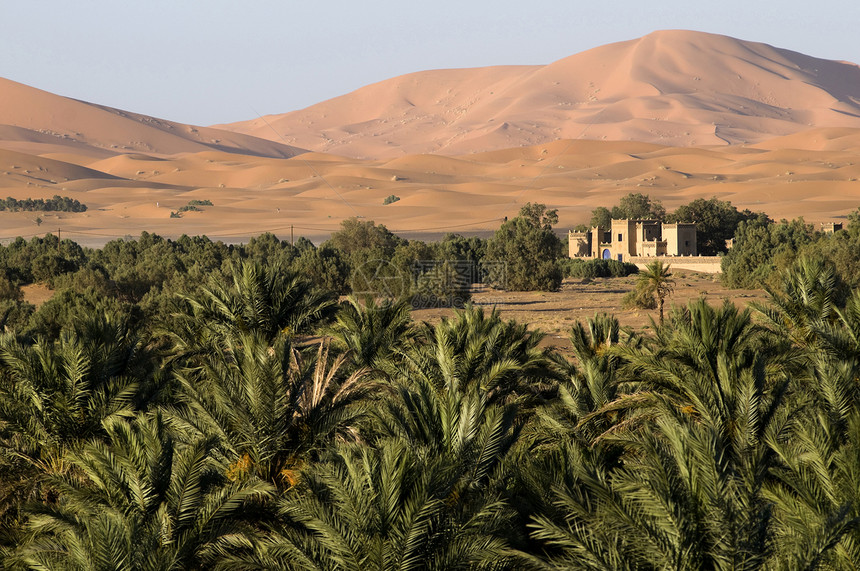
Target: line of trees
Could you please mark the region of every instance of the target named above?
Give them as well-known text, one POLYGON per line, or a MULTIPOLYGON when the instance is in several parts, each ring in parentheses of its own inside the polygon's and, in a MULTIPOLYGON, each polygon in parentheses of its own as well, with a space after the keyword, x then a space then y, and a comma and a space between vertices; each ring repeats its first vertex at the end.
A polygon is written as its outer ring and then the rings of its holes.
MULTIPOLYGON (((179 288, 150 319, 138 319, 80 280, 56 306, 69 314, 57 331, 31 333, 9 326, 0 340, 0 558, 9 569, 544 569, 853 569, 860 557, 860 289, 841 297, 838 272, 826 261, 802 258, 780 273, 768 303, 746 310, 699 301, 671 309, 650 335, 625 330, 608 314, 571 327, 572 360, 542 346, 542 334, 527 324, 504 320, 498 313, 469 306, 434 325, 412 322, 409 298, 339 298, 279 261, 291 250, 268 237, 235 252, 256 252, 267 261, 225 255, 223 270, 197 276, 198 288, 179 288)), ((119 283, 122 269, 142 273, 151 251, 184 263, 197 257, 202 267, 218 266, 210 241, 180 239, 185 259, 165 241, 146 234, 139 242, 114 242, 98 253, 80 251, 85 271, 97 272, 94 259, 119 283)), ((361 226, 369 243, 380 237, 370 227, 361 226)))
POLYGON ((73 198, 55 195, 51 198, 47 199, 37 198, 28 198, 21 200, 10 197, 5 199, 0 199, 0 211, 52 211, 75 212, 85 212, 87 209, 86 205, 73 198))

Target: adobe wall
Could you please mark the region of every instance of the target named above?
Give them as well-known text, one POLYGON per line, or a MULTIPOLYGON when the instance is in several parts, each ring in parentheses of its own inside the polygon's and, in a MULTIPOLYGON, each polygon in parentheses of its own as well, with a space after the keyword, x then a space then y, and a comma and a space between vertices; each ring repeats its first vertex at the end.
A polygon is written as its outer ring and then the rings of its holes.
POLYGON ((672 270, 687 270, 705 273, 721 273, 721 256, 660 256, 658 257, 631 257, 629 261, 637 266, 640 270, 645 268, 648 264, 659 259, 665 264, 669 264, 672 270))

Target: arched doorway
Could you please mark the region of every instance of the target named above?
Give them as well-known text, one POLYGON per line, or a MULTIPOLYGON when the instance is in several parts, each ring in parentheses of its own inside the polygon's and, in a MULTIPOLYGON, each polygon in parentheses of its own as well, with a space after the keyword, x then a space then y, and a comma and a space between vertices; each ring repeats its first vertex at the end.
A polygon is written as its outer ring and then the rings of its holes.
POLYGON ((611 253, 609 249, 604 249, 602 254, 602 258, 607 260, 611 259, 611 253))

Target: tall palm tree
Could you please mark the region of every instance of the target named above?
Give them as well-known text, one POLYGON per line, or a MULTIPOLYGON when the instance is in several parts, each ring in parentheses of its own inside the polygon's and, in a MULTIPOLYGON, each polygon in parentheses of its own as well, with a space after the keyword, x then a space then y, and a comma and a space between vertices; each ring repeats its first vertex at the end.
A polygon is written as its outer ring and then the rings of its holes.
POLYGON ((382 440, 375 449, 364 446, 340 447, 329 459, 305 470, 302 491, 286 495, 280 503, 284 525, 243 553, 224 560, 221 568, 321 570, 390 571, 498 569, 510 559, 510 551, 497 534, 504 527, 508 512, 502 503, 487 494, 475 503, 463 504, 456 492, 457 468, 425 451, 395 440, 382 440))
POLYGON ((243 521, 245 511, 271 495, 271 486, 258 481, 229 482, 209 455, 213 439, 197 440, 183 446, 172 435, 159 414, 149 417, 140 414, 133 419, 116 418, 106 421, 107 442, 94 442, 68 454, 67 458, 75 474, 53 477, 50 482, 61 492, 58 504, 33 508, 30 524, 33 538, 11 558, 31 569, 144 570, 161 571, 206 568, 218 554, 217 547, 230 538, 255 532, 251 524, 243 521))
POLYGON ((178 406, 171 414, 171 421, 183 432, 198 438, 217 437, 224 462, 230 466, 229 472, 234 479, 256 476, 285 488, 294 484, 296 471, 304 462, 336 439, 353 440, 357 438, 356 425, 364 413, 363 399, 375 388, 362 369, 347 375, 342 373, 345 355, 330 359, 328 342, 324 341, 302 353, 285 338, 276 339, 274 346, 262 333, 252 331, 235 335, 222 340, 218 351, 201 358, 198 365, 177 371, 176 377, 179 383, 178 406))
POLYGON ((663 265, 662 260, 657 259, 647 265, 645 269, 640 271, 638 286, 647 294, 656 297, 659 314, 659 325, 663 326, 664 316, 664 304, 666 297, 674 291, 674 280, 671 279, 670 264, 663 265))

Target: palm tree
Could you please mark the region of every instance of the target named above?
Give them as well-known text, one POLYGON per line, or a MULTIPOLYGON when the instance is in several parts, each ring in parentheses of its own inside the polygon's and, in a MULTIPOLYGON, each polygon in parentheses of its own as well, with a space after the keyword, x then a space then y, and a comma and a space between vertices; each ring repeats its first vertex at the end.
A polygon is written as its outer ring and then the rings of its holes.
MULTIPOLYGON (((515 323, 502 321, 496 310, 488 314, 482 310, 470 307, 419 335, 418 339, 400 354, 397 362, 390 367, 389 383, 393 394, 379 404, 375 426, 383 437, 392 438, 429 455, 453 469, 455 478, 452 495, 461 506, 480 504, 496 494, 517 500, 505 491, 513 468, 511 453, 529 419, 545 401, 553 396, 560 374, 549 352, 538 347, 541 335, 515 323)), ((524 524, 509 518, 507 537, 513 541, 524 535, 524 524)))
POLYGON ((243 520, 245 511, 272 495, 271 486, 258 481, 229 482, 210 457, 213 439, 197 440, 183 446, 172 435, 160 415, 151 416, 139 415, 132 419, 114 418, 105 422, 107 441, 87 444, 79 451, 68 453, 67 460, 74 469, 74 474, 52 477, 50 483, 60 491, 58 504, 35 507, 29 523, 33 538, 12 557, 12 562, 19 562, 32 569, 145 570, 203 569, 216 558, 219 546, 229 539, 254 534, 254 528, 243 520))
POLYGON ((363 446, 348 446, 337 449, 327 461, 315 465, 304 472, 302 491, 285 495, 280 506, 284 524, 267 538, 256 543, 244 553, 225 559, 222 563, 223 569, 246 568, 264 570, 292 569, 354 571, 497 569, 510 558, 510 551, 497 534, 504 526, 509 511, 490 495, 468 505, 458 498, 456 487, 458 470, 445 461, 402 442, 384 439, 376 449, 363 446))
POLYGON ((832 327, 825 327, 818 331, 824 341, 826 349, 843 360, 854 360, 860 352, 860 289, 856 289, 851 292, 843 308, 835 308, 837 319, 832 327))
POLYGON ((411 326, 411 305, 407 298, 396 301, 384 301, 379 303, 373 298, 368 296, 361 301, 353 297, 348 298, 348 302, 338 311, 331 329, 331 333, 341 346, 350 353, 350 359, 357 368, 379 369, 385 361, 390 359, 395 351, 403 347, 407 341, 408 332, 411 326))
POLYGON ((232 268, 232 283, 227 287, 214 280, 196 296, 181 296, 182 307, 176 314, 177 322, 170 332, 181 352, 208 347, 214 337, 223 337, 255 330, 271 341, 282 335, 290 336, 312 333, 317 326, 329 319, 336 310, 337 302, 332 294, 318 290, 310 281, 277 265, 265 266, 255 263, 246 262, 232 268))
POLYGON ((66 471, 65 454, 85 441, 105 437, 103 423, 115 418, 128 416, 145 407, 157 388, 153 368, 153 357, 143 346, 137 334, 125 319, 103 314, 80 318, 73 330, 64 330, 56 342, 40 340, 33 345, 23 344, 10 334, 0 338, 0 465, 4 484, 0 490, 0 516, 4 520, 17 520, 20 503, 39 497, 48 501, 55 501, 55 492, 41 484, 42 474, 66 471))
POLYGON ((524 397, 529 401, 546 398, 554 393, 557 379, 556 366, 550 350, 539 348, 545 334, 512 320, 504 321, 495 307, 489 314, 479 307, 468 306, 464 309, 457 311, 453 319, 444 319, 431 331, 425 329, 426 338, 417 340, 413 348, 423 346, 434 355, 434 360, 442 367, 457 366, 450 373, 458 375, 465 385, 476 384, 493 401, 515 397, 524 397))
POLYGON ((294 485, 297 468, 335 439, 356 440, 356 424, 364 413, 363 400, 375 387, 367 381, 365 370, 358 370, 347 376, 341 373, 345 360, 345 355, 330 359, 328 341, 323 341, 302 353, 286 339, 277 339, 272 346, 262 333, 252 331, 225 338, 216 352, 199 359, 199 365, 178 371, 176 377, 179 383, 178 406, 171 414, 171 420, 180 431, 198 438, 213 436, 218 439, 223 460, 229 467, 229 474, 236 479, 257 476, 284 488, 294 485))
POLYGON ((798 346, 812 348, 819 343, 822 333, 832 325, 837 315, 838 279, 834 265, 821 259, 804 257, 799 259, 780 274, 780 284, 778 288, 765 287, 769 297, 769 305, 753 304, 775 333, 787 336, 798 346))
MULTIPOLYGON (((512 452, 514 458, 509 462, 514 476, 515 486, 509 497, 521 519, 526 534, 530 520, 538 519, 550 525, 554 521, 563 521, 569 512, 568 508, 558 504, 557 491, 564 490, 586 505, 595 501, 588 483, 597 476, 618 468, 626 448, 611 437, 614 432, 627 430, 630 421, 623 407, 614 406, 625 393, 622 370, 625 361, 616 349, 620 347, 640 347, 643 339, 631 333, 622 333, 618 319, 601 313, 585 323, 577 322, 572 329, 570 337, 577 363, 570 363, 558 389, 558 398, 537 409, 536 419, 526 427, 524 436, 512 452)), ((551 537, 534 532, 526 550, 534 554, 550 548, 551 537)))
POLYGON ((495 310, 487 317, 482 309, 468 308, 451 320, 444 320, 428 332, 425 341, 414 343, 404 352, 392 375, 391 384, 396 397, 384 400, 379 417, 379 427, 383 434, 399 438, 418 446, 428 446, 437 453, 462 460, 472 467, 472 482, 484 482, 516 439, 525 418, 520 414, 537 401, 556 381, 547 352, 538 348, 540 335, 514 323, 502 321, 495 310))
MULTIPOLYGON (((588 319, 585 326, 579 321, 572 329, 570 338, 579 367, 570 369, 569 381, 560 386, 561 399, 556 403, 555 415, 557 419, 566 417, 577 423, 575 431, 593 440, 621 421, 618 411, 613 410, 611 405, 622 393, 623 376, 619 373, 626 362, 618 348, 640 348, 644 340, 630 331, 622 334, 619 321, 611 315, 599 314, 592 319, 588 319)), ((557 430, 550 431, 557 434, 557 430)))
POLYGON ((576 472, 577 486, 558 486, 555 491, 555 507, 564 517, 539 516, 533 524, 533 537, 546 543, 549 560, 559 565, 575 561, 587 568, 733 568, 754 569, 778 566, 789 560, 807 569, 847 531, 851 522, 849 514, 833 508, 807 528, 802 543, 780 536, 769 491, 781 463, 771 444, 790 439, 793 413, 785 400, 792 370, 790 358, 782 354, 784 347, 759 334, 747 311, 741 313, 728 303, 718 310, 701 301, 673 312, 671 325, 659 329, 655 346, 620 350, 640 389, 620 398, 616 408, 638 408, 641 421, 635 430, 618 433, 614 438, 627 449, 621 468, 610 470, 599 464, 587 463, 576 472))
POLYGON ((638 285, 646 294, 656 297, 659 311, 659 325, 662 326, 664 319, 664 306, 665 298, 673 292, 674 288, 674 280, 671 279, 670 265, 664 265, 662 260, 657 259, 646 266, 645 270, 640 272, 638 285))
POLYGON ((788 542, 800 546, 799 555, 818 557, 824 568, 851 569, 860 561, 860 533, 857 528, 860 517, 860 386, 857 382, 860 364, 856 355, 848 361, 819 351, 812 359, 802 395, 798 395, 798 418, 791 438, 772 443, 783 465, 776 472, 777 482, 770 490, 770 497, 774 501, 781 532, 788 542), (822 529, 830 540, 828 552, 821 552, 816 545, 822 539, 809 534, 809 529, 822 529))

